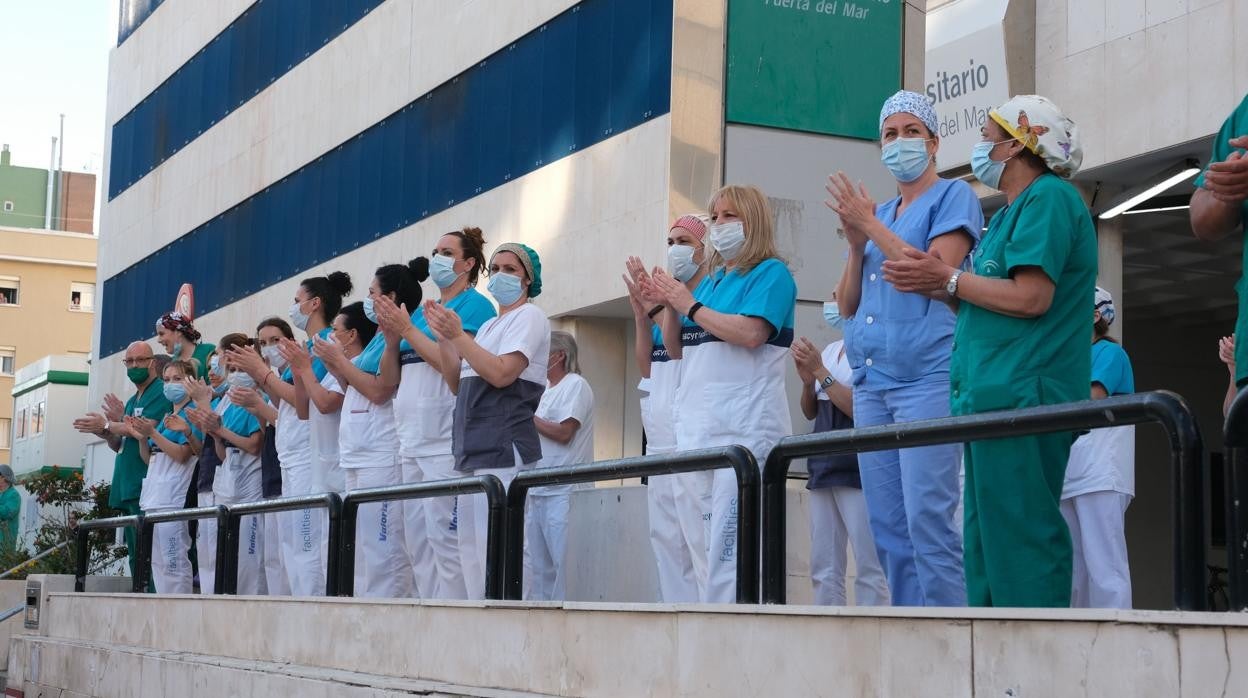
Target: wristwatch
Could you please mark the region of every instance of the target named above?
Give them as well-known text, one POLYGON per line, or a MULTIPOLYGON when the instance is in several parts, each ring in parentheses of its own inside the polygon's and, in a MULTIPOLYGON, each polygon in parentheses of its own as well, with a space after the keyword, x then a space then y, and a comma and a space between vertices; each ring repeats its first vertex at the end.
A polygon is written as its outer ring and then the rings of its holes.
POLYGON ((820 381, 820 389, 826 394, 827 390, 831 387, 837 383, 837 382, 830 374, 820 381))
POLYGON ((959 278, 962 272, 960 271, 954 271, 946 284, 945 289, 950 297, 956 297, 957 293, 958 283, 959 278))

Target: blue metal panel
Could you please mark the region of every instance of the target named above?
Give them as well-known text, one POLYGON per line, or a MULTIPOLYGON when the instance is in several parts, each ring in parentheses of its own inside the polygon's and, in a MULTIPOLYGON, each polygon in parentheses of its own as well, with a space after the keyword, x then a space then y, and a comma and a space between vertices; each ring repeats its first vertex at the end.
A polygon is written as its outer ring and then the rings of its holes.
POLYGON ((118 45, 122 44, 163 2, 163 0, 122 0, 119 9, 118 45))
MULTIPOLYGON (((118 131, 130 129, 132 148, 124 153, 112 148, 110 162, 109 200, 116 197, 197 137, 377 7, 383 0, 258 0, 113 126, 115 142, 118 131), (195 85, 203 85, 204 100, 198 109, 191 109, 186 98, 195 85), (133 122, 158 124, 159 129, 131 128, 133 122)), ((159 4, 158 0, 126 0, 130 2, 159 4)))
MULTIPOLYGON (((135 338, 151 336, 153 319, 169 308, 179 283, 195 283, 198 313, 210 312, 378 238, 669 111, 672 0, 586 0, 272 185, 103 282, 101 356, 113 353, 135 338)), ((137 119, 115 126, 113 171, 126 161, 117 153, 137 124, 139 136, 129 143, 131 153, 152 142, 146 121, 137 119)), ((234 60, 250 34, 220 39, 209 51, 227 44, 234 60)), ((206 88, 221 81, 208 69, 198 83, 206 88)), ((331 21, 349 21, 354 15, 346 10, 331 21)), ((352 7, 371 7, 372 0, 354 0, 352 7)), ((428 250, 404 250, 405 259, 428 250)), ((211 91, 205 88, 203 103, 207 109, 211 91)))

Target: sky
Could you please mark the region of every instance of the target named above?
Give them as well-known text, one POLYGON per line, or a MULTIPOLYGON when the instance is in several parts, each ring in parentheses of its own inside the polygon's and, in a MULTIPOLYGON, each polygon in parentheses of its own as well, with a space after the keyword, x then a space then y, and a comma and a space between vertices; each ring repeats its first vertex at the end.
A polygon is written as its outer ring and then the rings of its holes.
POLYGON ((109 51, 116 46, 119 0, 0 0, 0 84, 0 142, 9 144, 13 165, 47 168, 51 154, 51 137, 58 135, 60 114, 65 114, 63 169, 99 174, 103 166, 106 91, 109 51))

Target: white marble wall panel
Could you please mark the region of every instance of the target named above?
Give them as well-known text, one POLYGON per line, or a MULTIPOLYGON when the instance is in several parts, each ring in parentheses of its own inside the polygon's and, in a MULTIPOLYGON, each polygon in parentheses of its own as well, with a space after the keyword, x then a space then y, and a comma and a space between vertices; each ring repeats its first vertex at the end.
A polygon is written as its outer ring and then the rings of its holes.
POLYGON ((109 128, 149 94, 257 0, 167 0, 129 36, 125 42, 110 52, 106 123, 109 128))
POLYGON ((1084 169, 1117 161, 1213 134, 1248 89, 1248 3, 1230 0, 1037 0, 1036 91, 1053 99, 1082 127, 1084 139, 1084 169))
MULTIPOLYGON (((101 209, 100 275, 105 279, 300 167, 571 6, 576 0, 531 0, 521 3, 504 0, 475 0, 448 11, 445 5, 411 0, 389 0, 217 124, 101 209)), ((110 82, 134 67, 116 61, 110 67, 110 82)))

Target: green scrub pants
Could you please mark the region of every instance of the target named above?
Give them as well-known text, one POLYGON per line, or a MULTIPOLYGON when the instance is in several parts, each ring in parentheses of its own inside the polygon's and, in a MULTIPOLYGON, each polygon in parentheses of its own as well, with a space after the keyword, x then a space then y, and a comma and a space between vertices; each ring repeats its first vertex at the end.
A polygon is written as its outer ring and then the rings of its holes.
POLYGON ((1024 607, 1069 607, 1072 587, 1072 543, 1059 503, 1073 434, 1063 433, 971 442, 965 455, 964 562, 969 606, 1024 607))

